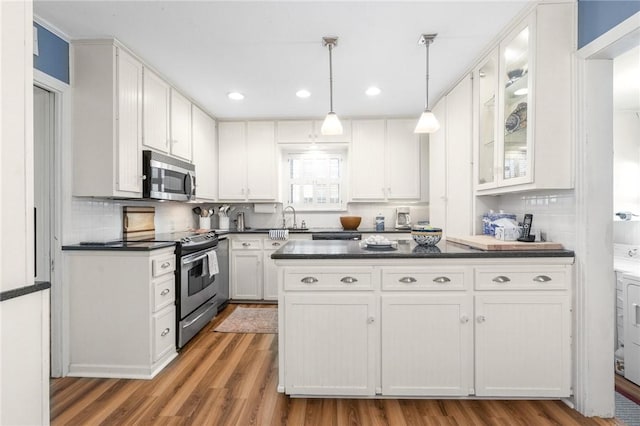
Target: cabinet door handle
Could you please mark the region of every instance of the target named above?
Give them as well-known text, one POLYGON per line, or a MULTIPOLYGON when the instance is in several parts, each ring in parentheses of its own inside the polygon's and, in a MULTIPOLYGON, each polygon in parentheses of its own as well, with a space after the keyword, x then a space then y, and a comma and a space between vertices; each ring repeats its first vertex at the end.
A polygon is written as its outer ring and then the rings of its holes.
POLYGON ((465 324, 469 322, 469 317, 465 315, 463 315, 462 317, 461 315, 460 322, 463 324, 465 324))
POLYGON ((245 242, 243 242, 242 245, 244 247, 248 247, 252 244, 245 242))
POLYGON ((498 283, 506 283, 511 281, 509 277, 503 276, 498 276, 492 279, 494 280, 491 281, 498 283))
POLYGON ((545 283, 550 281, 552 280, 549 276, 545 275, 539 275, 535 277, 534 276, 533 281, 541 283, 545 283))
POLYGON ((143 181, 147 179, 147 176, 146 175, 141 175, 140 177, 142 181, 143 179, 143 181))
POLYGON ((483 315, 479 315, 477 318, 477 322, 480 323, 482 323, 486 321, 486 317, 483 315))
POLYGON ((165 262, 161 264, 161 268, 164 269, 172 265, 171 264, 168 260, 167 262, 165 262))
POLYGON ((353 277, 347 276, 348 277, 343 277, 340 281, 347 284, 351 284, 356 282, 358 281, 357 279, 353 277))
POLYGON ((170 333, 170 328, 166 328, 162 331, 161 336, 163 337, 170 333))
POLYGON ((170 289, 166 288, 161 291, 160 295, 163 296, 167 295, 170 291, 170 289))
POLYGON ((307 284, 313 284, 318 282, 318 279, 314 278, 316 277, 312 277, 308 276, 310 277, 305 277, 301 279, 301 282, 307 284))
POLYGON ((441 284, 447 283, 451 281, 448 277, 444 276, 440 276, 433 279, 433 282, 441 284))
POLYGON ((413 277, 407 276, 402 278, 401 278, 398 280, 399 282, 408 284, 418 282, 416 281, 418 280, 413 277))
POLYGON ((640 304, 633 303, 632 306, 634 310, 635 319, 634 320, 634 325, 638 326, 639 324, 640 326, 640 304))
POLYGON ((367 323, 370 324, 374 323, 375 319, 373 316, 369 316, 367 319, 367 323))

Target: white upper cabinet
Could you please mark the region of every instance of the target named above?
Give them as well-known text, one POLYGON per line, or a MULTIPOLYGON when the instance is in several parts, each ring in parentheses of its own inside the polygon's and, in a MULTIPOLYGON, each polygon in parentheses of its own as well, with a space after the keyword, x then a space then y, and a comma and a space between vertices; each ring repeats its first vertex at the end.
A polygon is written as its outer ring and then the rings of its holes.
POLYGON ((193 160, 196 170, 196 197, 198 201, 215 201, 218 197, 218 152, 216 128, 215 120, 208 115, 203 111, 194 105, 192 109, 192 129, 193 151, 193 160))
POLYGON ((472 81, 469 74, 436 105, 432 110, 442 125, 439 130, 429 135, 430 189, 430 223, 441 228, 448 235, 470 235, 472 231, 472 166, 473 120, 472 81))
POLYGON ((220 200, 263 201, 274 201, 277 197, 277 164, 275 142, 275 126, 273 122, 263 121, 253 122, 225 122, 219 123, 218 133, 219 153, 219 196, 220 200))
POLYGON ((541 4, 506 37, 502 41, 494 52, 487 57, 475 71, 476 82, 475 99, 475 188, 479 194, 487 194, 549 188, 573 188, 573 150, 571 94, 572 88, 572 53, 575 49, 574 20, 574 6, 569 3, 553 4, 541 4))
POLYGON ((351 122, 348 120, 341 120, 343 131, 343 135, 322 135, 320 131, 323 121, 317 120, 288 120, 277 122, 277 143, 284 143, 347 143, 351 141, 351 122))
POLYGON ((192 158, 191 119, 191 102, 185 97, 175 90, 171 88, 171 140, 170 153, 175 156, 181 158, 190 162, 192 158))
POLYGON ((170 98, 171 88, 162 78, 147 68, 144 68, 143 81, 143 145, 160 152, 169 153, 169 132, 170 98))
POLYGON ((352 120, 351 186, 351 201, 386 200, 416 200, 420 198, 420 136, 414 133, 415 121, 408 119, 394 119, 390 120, 352 120))
POLYGON ((142 196, 142 163, 141 154, 142 130, 142 64, 123 49, 112 42, 98 41, 72 43, 73 58, 73 118, 72 123, 74 167, 73 174, 73 195, 78 196, 118 197, 137 198, 142 196))

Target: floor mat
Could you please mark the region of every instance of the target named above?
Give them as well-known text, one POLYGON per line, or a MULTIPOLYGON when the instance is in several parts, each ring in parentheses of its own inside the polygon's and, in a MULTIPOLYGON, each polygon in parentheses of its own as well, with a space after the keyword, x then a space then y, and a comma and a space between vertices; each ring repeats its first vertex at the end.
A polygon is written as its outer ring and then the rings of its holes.
POLYGON ((277 308, 273 307, 265 308, 251 308, 237 307, 225 320, 214 329, 214 332, 245 333, 277 333, 277 308))
POLYGON ((625 422, 629 426, 640 426, 640 405, 638 405, 621 394, 615 391, 615 417, 625 422))

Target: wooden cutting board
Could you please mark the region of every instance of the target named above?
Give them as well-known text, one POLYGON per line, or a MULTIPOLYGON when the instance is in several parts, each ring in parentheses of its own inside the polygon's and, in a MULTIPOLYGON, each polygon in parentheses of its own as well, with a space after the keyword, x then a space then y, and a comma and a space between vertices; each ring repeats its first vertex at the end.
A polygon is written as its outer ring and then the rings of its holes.
POLYGON ((562 244, 553 242, 534 242, 504 241, 498 240, 491 236, 487 235, 477 235, 473 236, 457 237, 447 236, 446 241, 467 245, 471 247, 483 250, 490 251, 523 250, 559 250, 563 249, 562 244))

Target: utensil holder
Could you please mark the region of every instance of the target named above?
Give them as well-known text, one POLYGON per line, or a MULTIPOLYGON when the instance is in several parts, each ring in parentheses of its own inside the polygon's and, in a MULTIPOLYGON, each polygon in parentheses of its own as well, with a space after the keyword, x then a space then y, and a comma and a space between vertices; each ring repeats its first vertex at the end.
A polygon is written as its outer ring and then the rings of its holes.
POLYGON ((202 217, 199 217, 199 229, 204 229, 208 230, 211 229, 211 218, 210 216, 204 217, 200 216, 202 217))
POLYGON ((229 228, 229 217, 225 216, 221 216, 220 218, 219 216, 219 229, 226 230, 230 229, 229 228))

